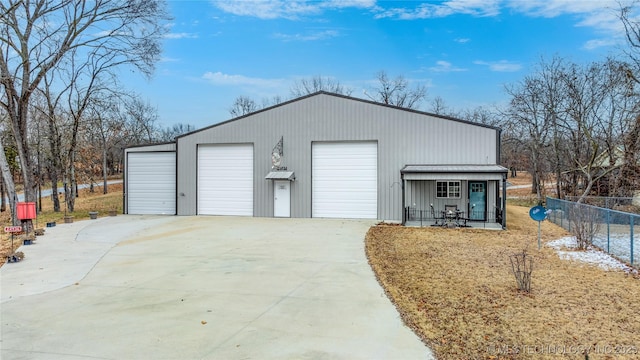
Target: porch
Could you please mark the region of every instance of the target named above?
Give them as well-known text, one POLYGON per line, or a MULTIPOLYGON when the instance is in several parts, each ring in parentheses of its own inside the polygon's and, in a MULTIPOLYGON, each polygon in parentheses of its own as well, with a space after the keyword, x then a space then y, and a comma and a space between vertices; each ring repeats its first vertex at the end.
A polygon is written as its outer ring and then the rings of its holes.
POLYGON ((505 206, 507 169, 498 165, 406 165, 401 171, 403 190, 403 224, 410 226, 432 226, 492 228, 504 229, 506 224, 504 212, 505 206))
MULTIPOLYGON (((431 227, 454 228, 468 228, 479 229, 502 230, 502 225, 500 221, 485 221, 471 220, 463 213, 460 214, 458 218, 451 216, 443 215, 445 216, 435 214, 430 211, 418 210, 407 207, 405 210, 405 221, 404 225, 410 227, 431 227)), ((487 218, 500 218, 501 214, 488 214, 487 218)))

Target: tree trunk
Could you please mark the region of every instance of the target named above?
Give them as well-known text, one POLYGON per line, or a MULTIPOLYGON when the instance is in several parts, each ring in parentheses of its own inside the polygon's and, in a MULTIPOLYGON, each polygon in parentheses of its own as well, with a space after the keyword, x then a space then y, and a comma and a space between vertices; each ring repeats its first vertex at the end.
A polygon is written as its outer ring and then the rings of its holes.
POLYGON ((625 148, 622 167, 620 173, 620 183, 621 191, 623 196, 633 196, 633 192, 640 189, 640 184, 638 180, 640 176, 640 165, 638 162, 636 157, 640 148, 640 116, 637 116, 633 124, 625 136, 624 141, 625 148))
POLYGON ((582 194, 576 202, 579 204, 583 203, 585 199, 589 194, 594 184, 594 180, 590 174, 586 174, 586 183, 584 191, 582 194))
POLYGON ((27 124, 28 120, 28 98, 19 104, 18 110, 15 116, 11 116, 13 128, 13 133, 17 148, 20 161, 22 177, 24 188, 24 201, 29 202, 36 202, 36 183, 34 180, 35 173, 30 154, 30 150, 28 142, 27 124))
POLYGON ((4 180, 8 196, 11 211, 11 215, 12 225, 17 225, 17 217, 16 208, 17 196, 13 179, 5 153, 3 144, 0 143, 0 171, 4 180))
POLYGON ((57 170, 50 170, 50 174, 49 175, 52 183, 51 185, 53 208, 54 212, 60 212, 60 200, 58 194, 58 187, 57 185, 59 180, 58 178, 58 174, 57 170))
POLYGON ((107 157, 106 144, 103 143, 102 157, 103 162, 102 166, 103 172, 103 194, 107 194, 108 193, 108 189, 107 178, 108 177, 107 170, 107 157))
POLYGON ((77 193, 75 175, 75 150, 70 151, 69 164, 69 180, 70 190, 69 195, 66 200, 67 200, 67 209, 69 212, 73 212, 75 207, 75 200, 77 193))
POLYGON ((55 115, 52 109, 54 107, 50 106, 48 121, 50 155, 49 177, 52 183, 51 188, 52 192, 53 210, 56 212, 61 212, 60 201, 58 194, 58 182, 60 179, 60 175, 59 171, 61 167, 61 162, 60 137, 57 131, 55 121, 55 115))
POLYGON ((0 198, 1 196, 0 205, 0 212, 5 212, 6 210, 6 190, 3 177, 2 177, 0 173, 0 198))

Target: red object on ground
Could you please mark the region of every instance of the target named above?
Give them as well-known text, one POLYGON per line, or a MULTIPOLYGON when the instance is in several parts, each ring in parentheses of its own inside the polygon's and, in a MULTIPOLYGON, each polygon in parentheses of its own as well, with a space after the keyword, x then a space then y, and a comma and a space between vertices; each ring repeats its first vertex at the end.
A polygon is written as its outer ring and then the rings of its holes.
POLYGON ((36 218, 36 211, 35 202, 19 202, 16 204, 17 210, 17 218, 20 220, 31 220, 36 218))

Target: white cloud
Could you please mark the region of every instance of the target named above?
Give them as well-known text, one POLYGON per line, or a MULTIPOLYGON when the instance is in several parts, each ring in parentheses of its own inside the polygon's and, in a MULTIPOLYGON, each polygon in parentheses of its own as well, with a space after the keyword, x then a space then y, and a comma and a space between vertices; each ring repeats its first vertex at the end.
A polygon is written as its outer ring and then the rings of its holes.
POLYGON ((486 66, 492 71, 497 72, 516 72, 522 70, 522 64, 512 62, 505 60, 496 61, 492 62, 482 61, 477 60, 479 61, 474 61, 474 64, 486 66))
POLYGON ((436 66, 432 67, 429 68, 430 71, 437 72, 456 72, 467 71, 467 69, 455 67, 450 63, 446 61, 441 60, 436 62, 436 66))
POLYGON ((240 16, 247 16, 256 17, 262 19, 275 19, 280 18, 293 19, 297 19, 302 16, 319 14, 326 10, 346 8, 374 8, 376 1, 374 0, 291 0, 249 0, 241 1, 213 0, 213 5, 225 12, 240 16))
MULTIPOLYGON (((564 0, 529 0, 525 1, 517 0, 507 0, 506 6, 514 11, 522 13, 527 16, 552 18, 564 15, 573 15, 576 19, 576 26, 581 26, 590 27, 610 33, 618 34, 623 31, 623 27, 618 17, 620 6, 618 0, 592 0, 588 1, 564 0)), ((625 0, 620 1, 624 6, 625 0)))
POLYGON ((613 39, 593 39, 586 42, 583 47, 587 50, 591 50, 602 47, 606 47, 615 45, 618 43, 613 39))
POLYGON ((500 6, 500 0, 450 0, 438 4, 430 3, 422 3, 414 8, 394 8, 378 10, 377 18, 395 18, 403 20, 425 19, 432 18, 439 18, 457 14, 464 14, 483 17, 486 16, 495 16, 499 14, 500 6))
POLYGON ((165 38, 170 39, 185 39, 183 38, 193 39, 198 38, 198 34, 192 33, 187 33, 184 32, 180 33, 169 33, 164 36, 165 38))
POLYGON ((529 0, 525 1, 519 0, 508 0, 505 5, 510 8, 519 12, 533 16, 540 17, 555 17, 566 14, 593 14, 616 5, 615 0, 592 0, 588 1, 564 0, 529 0))
POLYGON ((462 43, 463 44, 471 41, 471 39, 467 38, 458 38, 453 41, 460 43, 462 43))
POLYGON ((177 58, 163 57, 160 60, 160 62, 167 63, 179 62, 181 60, 177 58))
MULTIPOLYGON (((385 2, 375 8, 375 18, 393 18, 403 20, 409 20, 435 18, 440 18, 460 14, 481 17, 488 17, 497 16, 503 11, 519 13, 529 17, 537 17, 552 18, 565 15, 573 16, 576 26, 590 27, 613 37, 620 37, 624 31, 622 24, 618 18, 620 3, 625 6, 630 0, 449 0, 438 3, 432 2, 416 2, 417 5, 409 6, 410 2, 403 3, 403 7, 392 7, 382 8, 386 4, 393 4, 393 2, 385 2)), ((594 44, 587 44, 584 48, 588 48, 594 44)))
POLYGON ((324 30, 326 31, 321 31, 313 33, 307 34, 295 34, 291 35, 287 34, 277 33, 274 36, 279 39, 286 41, 314 41, 327 39, 332 38, 339 36, 339 32, 334 30, 324 30))
POLYGON ((266 88, 273 88, 281 86, 285 80, 281 79, 272 79, 254 78, 241 75, 235 75, 225 74, 221 72, 207 72, 202 75, 202 79, 203 79, 215 85, 232 86, 246 86, 266 88))

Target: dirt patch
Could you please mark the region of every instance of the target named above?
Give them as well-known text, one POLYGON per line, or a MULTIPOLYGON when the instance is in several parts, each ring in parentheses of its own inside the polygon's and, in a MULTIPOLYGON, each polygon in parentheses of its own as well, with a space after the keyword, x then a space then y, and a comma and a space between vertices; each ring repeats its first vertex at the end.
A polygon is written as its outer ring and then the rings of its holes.
MULTIPOLYGON (((605 271, 598 267, 560 259, 553 248, 544 247, 539 252, 537 245, 537 223, 529 219, 527 207, 510 206, 507 211, 508 231, 492 231, 467 229, 413 228, 381 225, 371 228, 366 237, 367 256, 381 284, 397 307, 403 319, 433 350, 439 359, 534 359, 555 358, 560 354, 570 358, 583 358, 588 352, 591 359, 632 358, 640 349, 640 323, 635 320, 640 310, 640 281, 637 276, 620 271, 605 271), (531 293, 518 292, 509 257, 524 250, 534 257, 531 293)), ((543 243, 567 235, 564 230, 545 221, 542 225, 543 243)))

